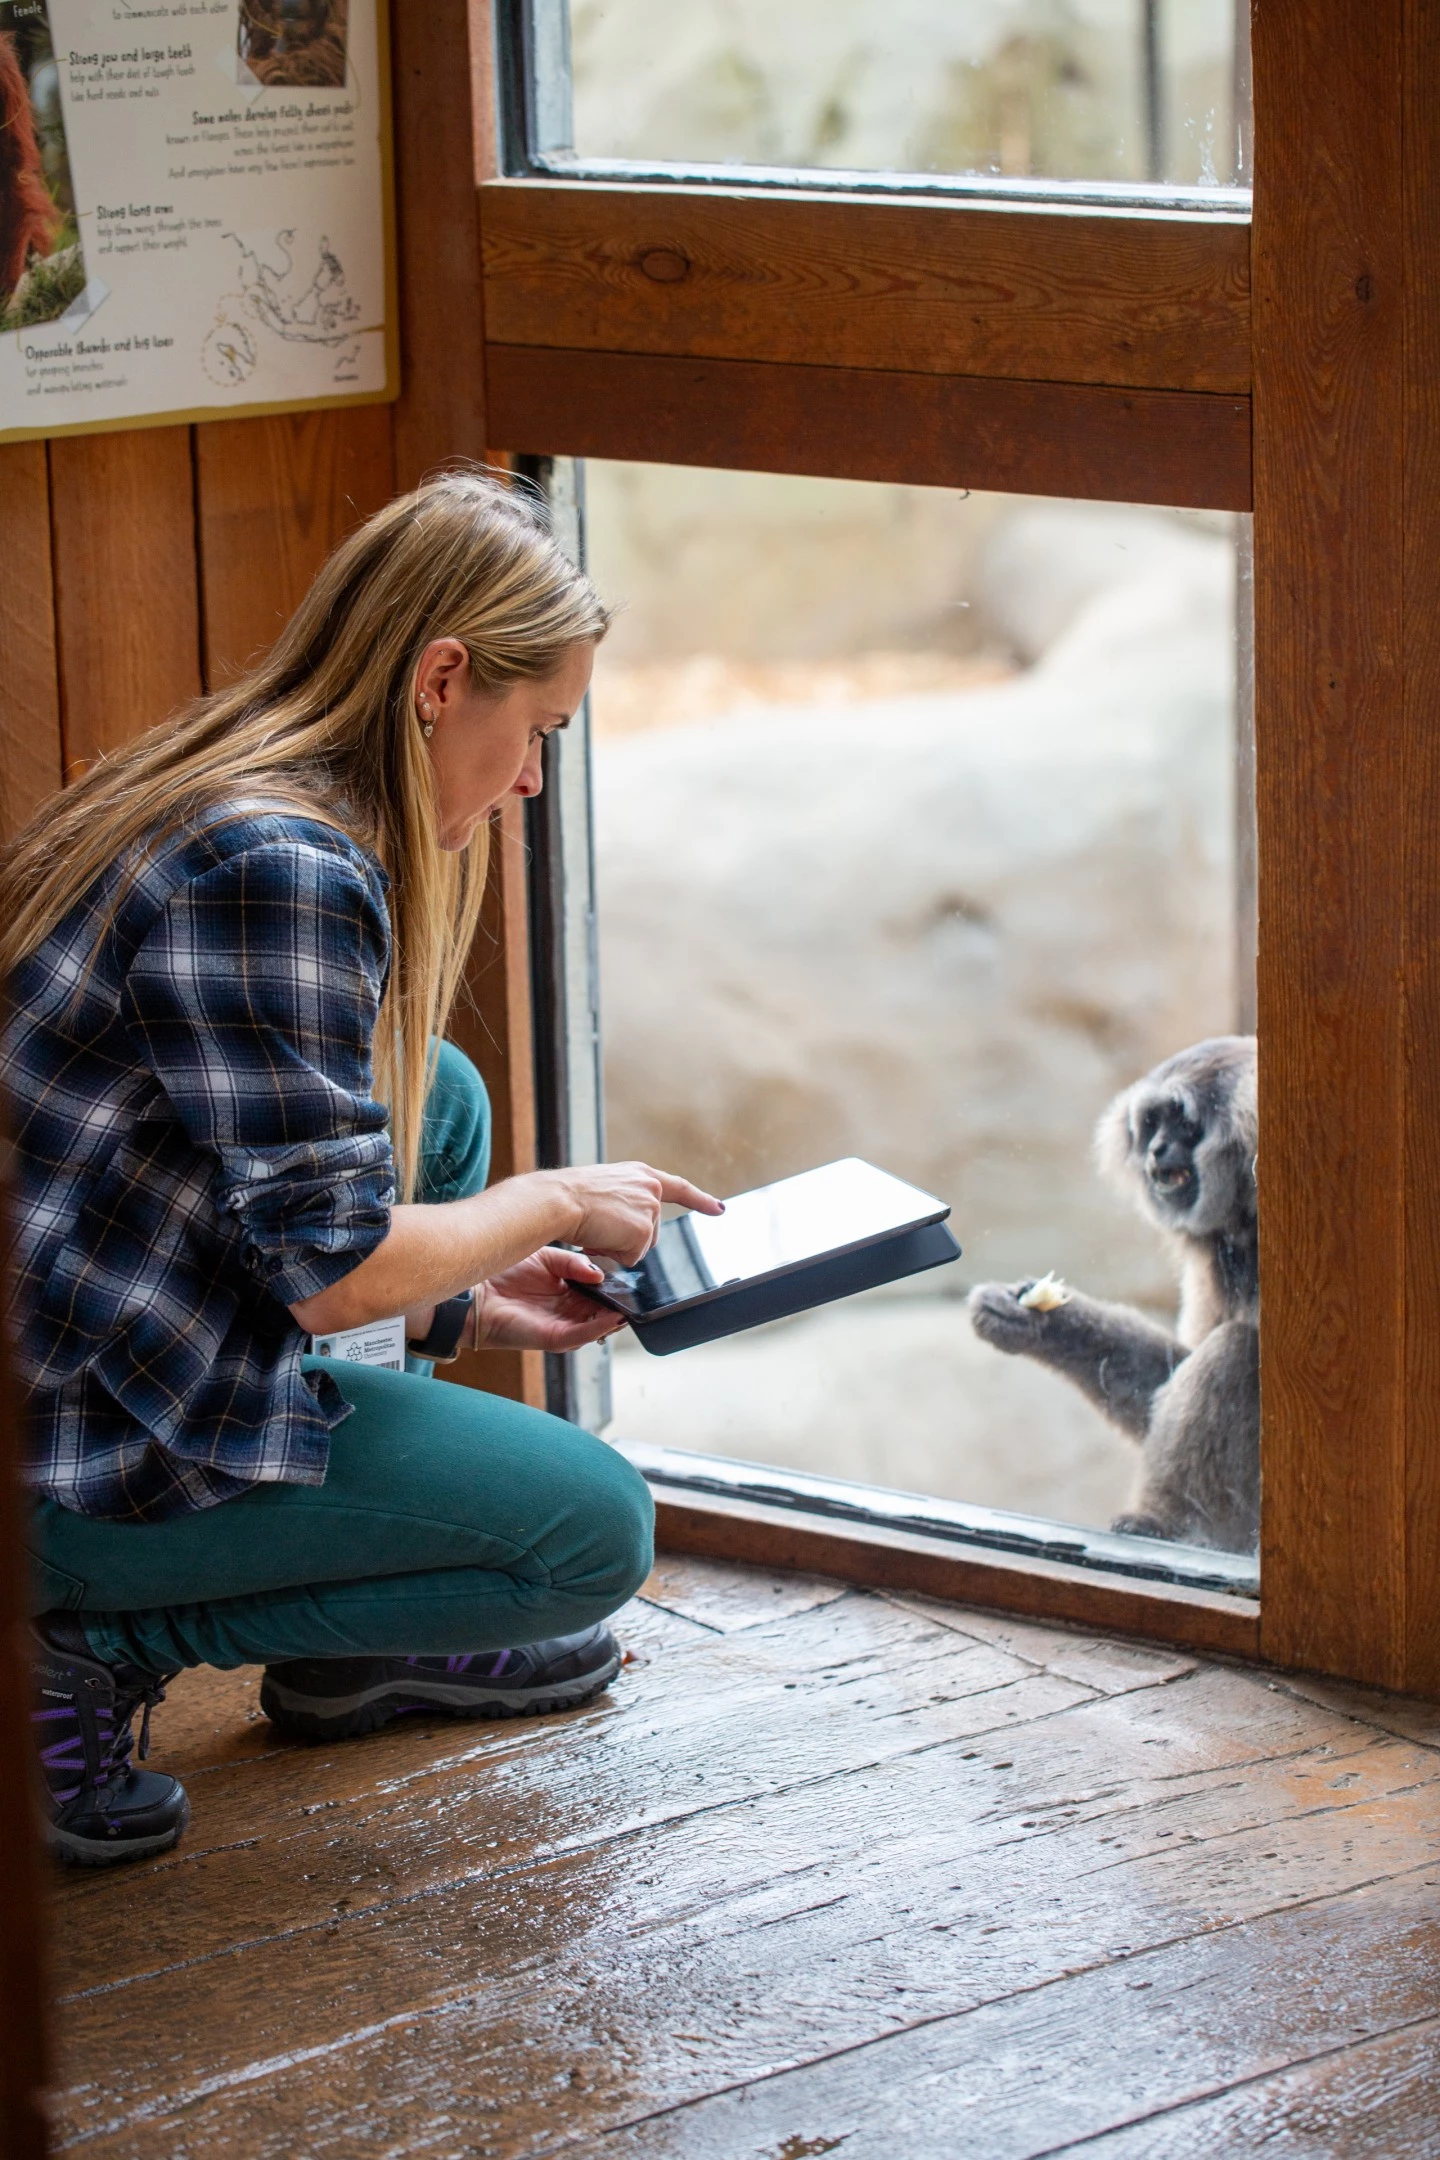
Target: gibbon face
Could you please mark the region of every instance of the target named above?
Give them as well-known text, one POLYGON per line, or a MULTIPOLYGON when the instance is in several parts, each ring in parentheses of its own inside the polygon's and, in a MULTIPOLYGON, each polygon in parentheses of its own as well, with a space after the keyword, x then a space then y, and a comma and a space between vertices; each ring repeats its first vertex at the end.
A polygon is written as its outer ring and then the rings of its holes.
POLYGON ((1106 1113, 1097 1132, 1097 1160, 1104 1175, 1136 1198, 1142 1212, 1164 1229, 1194 1237, 1232 1234, 1255 1218, 1255 1046, 1253 1038, 1227 1037, 1204 1042, 1178 1054, 1123 1093, 1106 1113))

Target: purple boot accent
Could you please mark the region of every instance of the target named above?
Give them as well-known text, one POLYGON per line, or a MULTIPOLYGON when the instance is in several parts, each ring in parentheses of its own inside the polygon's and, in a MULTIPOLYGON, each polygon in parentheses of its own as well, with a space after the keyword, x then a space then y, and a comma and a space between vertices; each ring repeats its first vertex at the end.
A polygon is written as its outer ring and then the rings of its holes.
POLYGON ((144 1709, 138 1756, 148 1754, 150 1709, 165 1696, 165 1679, 147 1675, 128 1665, 109 1666, 93 1656, 75 1624, 58 1616, 35 1623, 32 1632, 32 1674, 36 1706, 30 1716, 44 1797, 46 1841, 60 1859, 79 1865, 105 1865, 166 1851, 177 1842, 189 1817, 189 1803, 176 1779, 133 1767, 132 1724, 137 1711, 144 1709))
POLYGON ((576 1634, 483 1654, 293 1660, 268 1666, 261 1690, 261 1707, 282 1734, 311 1741, 330 1741, 375 1731, 396 1718, 415 1713, 461 1717, 495 1717, 552 1712, 582 1704, 610 1684, 620 1669, 623 1656, 613 1634, 602 1623, 576 1634))

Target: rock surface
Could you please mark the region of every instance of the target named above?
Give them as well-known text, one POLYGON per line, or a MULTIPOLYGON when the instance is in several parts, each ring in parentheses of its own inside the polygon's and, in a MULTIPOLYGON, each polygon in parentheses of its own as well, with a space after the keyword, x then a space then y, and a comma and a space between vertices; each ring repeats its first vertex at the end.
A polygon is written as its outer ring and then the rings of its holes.
POLYGON ((628 1439, 791 1467, 861 1482, 1103 1527, 1130 1502, 1140 1451, 1109 1427, 1075 1390, 1036 1364, 999 1357, 974 1336, 962 1307, 947 1298, 878 1298, 860 1300, 659 1361, 622 1336, 613 1363, 616 1432, 628 1439))
POLYGON ((602 742, 595 772, 610 1153, 644 1155, 730 1192, 845 1153, 862 1153, 950 1200, 966 1255, 955 1284, 1055 1270, 1097 1293, 1164 1303, 1172 1289, 1153 1235, 1102 1192, 1089 1167, 1089 1131, 1108 1097, 1165 1054, 1232 1024, 1232 804, 1233 556, 1228 540, 1155 513, 1037 504, 1009 514, 990 535, 977 588, 992 618, 1033 666, 995 687, 823 709, 783 708, 602 742))

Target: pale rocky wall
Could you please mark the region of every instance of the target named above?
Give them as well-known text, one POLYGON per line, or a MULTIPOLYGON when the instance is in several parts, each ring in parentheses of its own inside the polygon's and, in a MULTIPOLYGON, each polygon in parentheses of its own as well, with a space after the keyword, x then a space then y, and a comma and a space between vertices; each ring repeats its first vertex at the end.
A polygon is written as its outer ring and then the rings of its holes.
POLYGON ((1231 1027, 1233 555, 1227 540, 1155 513, 1040 505, 1006 510, 972 568, 990 619, 1039 659, 1011 682, 963 693, 721 719, 600 743, 595 774, 610 1152, 649 1155, 729 1192, 846 1152, 864 1153, 952 1200, 967 1253, 964 1278, 1058 1270, 1102 1293, 1164 1302, 1169 1285, 1152 1237, 1105 1196, 1088 1169, 1089 1130, 1110 1094, 1181 1044, 1231 1027))
POLYGON ((731 660, 821 660, 883 648, 927 647, 968 653, 988 637, 971 597, 981 546, 1010 499, 945 490, 591 460, 586 467, 588 558, 596 582, 622 610, 601 651, 597 672, 654 660, 711 652, 731 660))

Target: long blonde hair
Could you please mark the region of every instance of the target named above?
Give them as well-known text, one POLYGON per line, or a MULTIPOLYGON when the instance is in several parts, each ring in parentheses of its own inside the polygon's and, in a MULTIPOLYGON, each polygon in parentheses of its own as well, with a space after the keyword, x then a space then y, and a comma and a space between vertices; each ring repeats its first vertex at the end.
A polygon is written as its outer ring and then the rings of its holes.
POLYGON ((241 801, 283 804, 336 826, 376 853, 391 879, 392 970, 375 1040, 376 1093, 389 1105, 400 1192, 413 1193, 433 1044, 443 1034, 478 920, 488 849, 486 826, 464 851, 447 853, 438 845, 431 765, 415 712, 417 667, 429 642, 451 636, 465 645, 474 687, 487 694, 552 673, 576 644, 603 636, 610 616, 593 587, 550 536, 540 504, 494 475, 465 468, 448 472, 388 504, 335 550, 271 651, 236 680, 107 757, 45 806, 0 856, 0 977, 33 953, 108 867, 194 822, 241 801))

